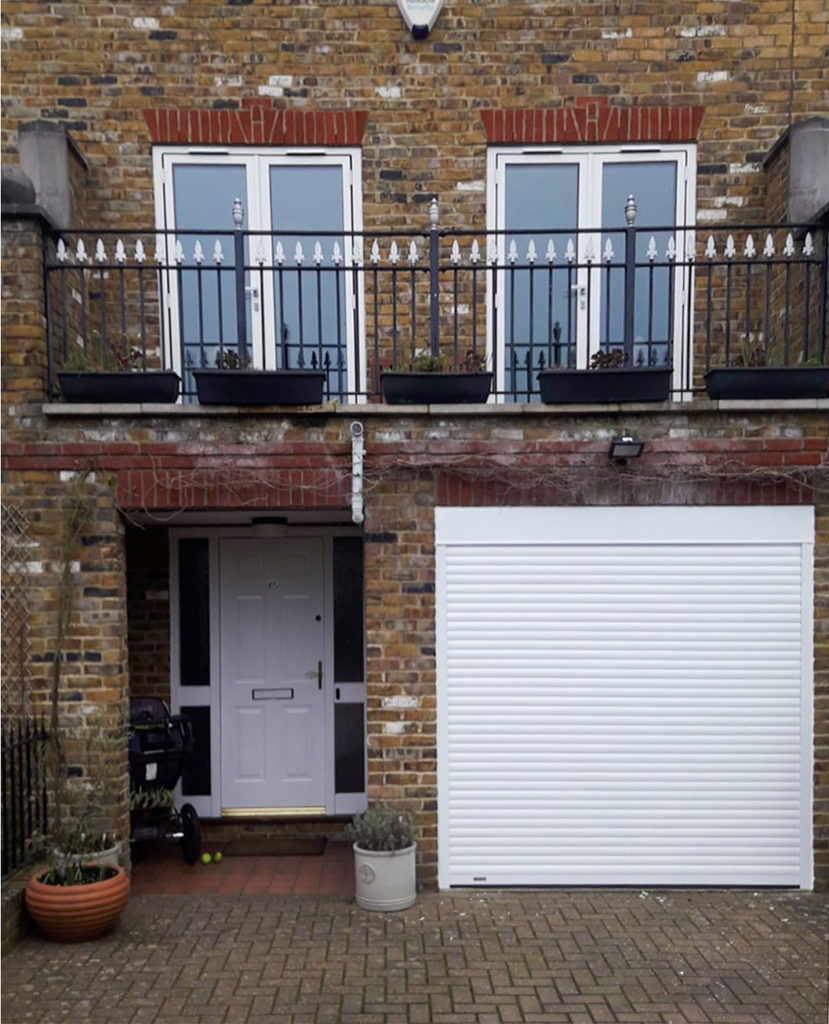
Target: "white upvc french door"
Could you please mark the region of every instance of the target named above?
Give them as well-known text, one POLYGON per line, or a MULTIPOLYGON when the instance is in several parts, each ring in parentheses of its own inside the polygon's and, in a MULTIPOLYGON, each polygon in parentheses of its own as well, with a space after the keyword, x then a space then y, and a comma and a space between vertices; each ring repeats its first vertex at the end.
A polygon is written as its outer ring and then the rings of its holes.
POLYGON ((640 146, 539 150, 491 149, 489 155, 488 230, 498 233, 497 311, 490 324, 498 369, 497 390, 515 393, 533 389, 536 370, 551 365, 586 367, 595 351, 621 346, 624 340, 626 211, 627 197, 633 195, 636 203, 635 283, 633 361, 642 365, 673 363, 677 388, 685 353, 669 349, 681 338, 690 274, 668 264, 671 251, 680 263, 692 236, 686 227, 694 222, 695 150, 692 146, 668 145, 657 148, 640 146))
POLYGON ((163 260, 159 272, 166 305, 163 328, 172 366, 183 376, 185 393, 192 391, 191 369, 215 365, 217 352, 245 350, 253 366, 269 369, 321 368, 327 370, 327 392, 331 396, 357 392, 364 386, 364 367, 355 352, 353 307, 358 298, 353 271, 353 232, 361 226, 359 150, 316 152, 268 150, 195 150, 172 146, 155 151, 156 217, 163 260), (243 214, 241 256, 233 205, 243 214), (245 266, 243 280, 235 271, 241 261, 245 266))

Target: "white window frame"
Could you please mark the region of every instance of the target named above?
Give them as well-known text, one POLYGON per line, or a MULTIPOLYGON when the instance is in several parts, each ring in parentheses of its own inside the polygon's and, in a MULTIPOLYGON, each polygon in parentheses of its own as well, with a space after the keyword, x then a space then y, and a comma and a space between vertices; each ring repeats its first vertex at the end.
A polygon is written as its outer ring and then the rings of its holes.
MULTIPOLYGON (((676 226, 675 240, 679 260, 684 260, 686 252, 693 251, 696 214, 696 183, 697 157, 695 144, 650 144, 587 146, 489 147, 487 157, 487 232, 496 232, 505 228, 506 171, 508 165, 576 164, 578 168, 577 224, 581 227, 595 230, 581 236, 582 247, 590 239, 596 259, 592 271, 591 289, 594 296, 598 294, 602 263, 601 213, 602 169, 606 164, 647 161, 675 164, 677 169, 676 226)), ((673 317, 674 338, 681 340, 681 347, 673 352, 673 389, 680 391, 683 379, 692 380, 692 332, 683 329, 688 317, 687 303, 693 301, 693 272, 676 275, 673 317)), ((493 320, 493 303, 487 301, 487 333, 491 350, 497 326, 497 356, 498 378, 494 384, 498 392, 504 392, 506 377, 506 303, 499 301, 493 320)), ((586 367, 592 354, 598 349, 600 302, 593 301, 590 324, 580 301, 577 325, 577 367, 586 367)), ((489 236, 497 239, 498 266, 502 268, 507 264, 508 237, 504 234, 489 236)), ((497 291, 499 296, 505 295, 506 271, 498 270, 497 291)), ((579 295, 586 293, 587 270, 578 271, 579 295)), ((540 263, 543 259, 546 241, 535 239, 540 263)), ((583 251, 578 251, 578 263, 584 263, 583 251)), ((563 254, 559 253, 559 266, 563 265, 563 254)))
MULTIPOLYGON (((344 342, 346 349, 346 388, 352 401, 355 393, 360 401, 366 390, 366 368, 364 324, 360 317, 358 345, 359 360, 355 362, 355 327, 353 309, 364 309, 364 274, 357 275, 356 290, 353 273, 355 248, 350 232, 362 232, 361 149, 352 147, 326 149, 225 147, 160 146, 153 150, 155 220, 164 266, 175 267, 175 212, 172 182, 174 167, 224 164, 244 167, 247 181, 247 204, 242 230, 271 232, 269 177, 270 167, 308 164, 341 167, 343 192, 344 342)), ((167 271, 160 274, 167 365, 183 376, 178 318, 178 289, 175 273, 167 271)), ((265 303, 264 324, 273 325, 274 295, 273 283, 274 253, 265 250, 264 294, 253 293, 253 300, 265 303)), ((250 317, 250 347, 254 365, 263 366, 263 345, 274 346, 275 338, 263 338, 258 314, 250 317)), ((257 266, 257 238, 250 235, 246 260, 250 266, 257 266)), ((212 252, 205 252, 205 268, 213 267, 212 252)), ((227 210, 227 233, 233 233, 231 210, 227 210)), ((305 252, 306 264, 312 263, 312 252, 305 252)), ((293 254, 287 253, 285 263, 292 266, 293 254)), ((209 228, 221 227, 210 223, 209 228)))

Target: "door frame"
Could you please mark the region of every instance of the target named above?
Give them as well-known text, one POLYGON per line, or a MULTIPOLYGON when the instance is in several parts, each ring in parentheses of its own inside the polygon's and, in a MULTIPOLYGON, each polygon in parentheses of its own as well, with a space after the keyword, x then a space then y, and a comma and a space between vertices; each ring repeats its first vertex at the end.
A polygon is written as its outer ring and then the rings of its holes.
MULTIPOLYGON (((366 794, 335 794, 334 706, 336 686, 353 702, 360 687, 365 707, 365 683, 334 683, 334 619, 333 542, 336 537, 363 536, 360 528, 344 526, 194 526, 169 529, 170 691, 171 710, 176 714, 183 705, 209 706, 210 712, 210 795, 187 794, 186 798, 202 817, 222 818, 220 629, 219 541, 224 538, 259 539, 265 544, 269 537, 280 539, 303 536, 320 537, 323 542, 323 601, 325 629, 324 644, 324 677, 323 742, 325 753, 325 779, 324 794, 325 816, 350 815, 366 809, 366 794), (180 647, 178 543, 179 539, 205 539, 208 543, 209 574, 210 658, 210 683, 205 686, 182 686, 180 678, 180 647)), ((176 788, 177 800, 183 799, 180 781, 176 788)), ((292 816, 287 808, 284 816, 292 816)))

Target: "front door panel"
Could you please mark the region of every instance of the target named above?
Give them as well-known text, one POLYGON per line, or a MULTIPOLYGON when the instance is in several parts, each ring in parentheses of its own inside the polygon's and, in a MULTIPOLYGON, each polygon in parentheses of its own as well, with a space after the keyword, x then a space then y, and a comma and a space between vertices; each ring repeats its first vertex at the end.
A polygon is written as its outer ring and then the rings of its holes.
POLYGON ((220 550, 221 608, 221 716, 222 812, 269 811, 292 808, 321 810, 324 805, 324 699, 323 548, 320 538, 276 539, 233 539, 222 539, 220 550))

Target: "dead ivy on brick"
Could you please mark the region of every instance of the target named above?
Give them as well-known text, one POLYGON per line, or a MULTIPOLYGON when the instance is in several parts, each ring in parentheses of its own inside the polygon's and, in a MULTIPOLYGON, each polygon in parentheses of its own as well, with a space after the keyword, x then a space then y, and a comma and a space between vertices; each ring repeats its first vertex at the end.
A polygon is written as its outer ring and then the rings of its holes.
POLYGON ((53 774, 53 826, 56 833, 61 833, 67 771, 67 763, 62 731, 60 727, 60 695, 65 642, 69 632, 74 605, 75 588, 72 567, 72 557, 77 549, 82 533, 92 514, 90 497, 83 491, 93 471, 90 466, 73 477, 59 540, 59 568, 60 574, 57 593, 56 626, 49 699, 50 710, 49 740, 53 774))

